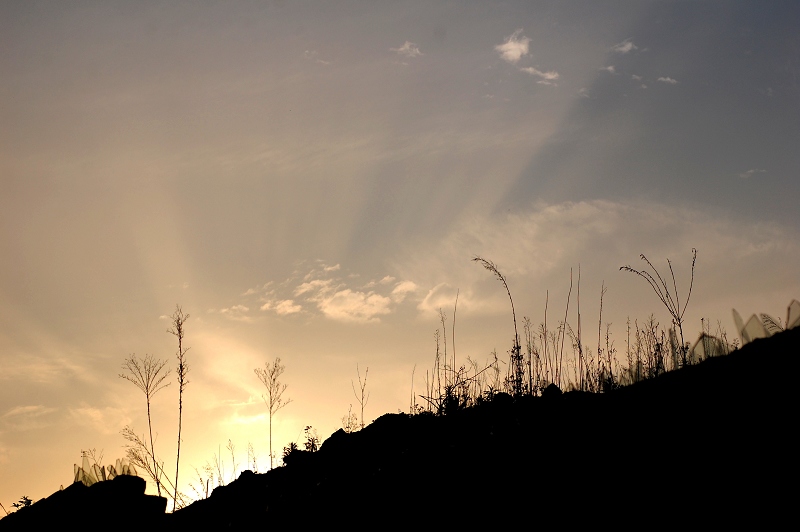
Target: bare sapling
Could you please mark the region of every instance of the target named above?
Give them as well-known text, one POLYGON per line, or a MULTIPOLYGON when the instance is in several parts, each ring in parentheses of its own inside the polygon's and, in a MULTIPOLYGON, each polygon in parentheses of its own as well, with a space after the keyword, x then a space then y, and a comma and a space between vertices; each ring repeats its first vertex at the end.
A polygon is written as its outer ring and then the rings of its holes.
POLYGON ((359 383, 359 388, 357 392, 353 381, 351 379, 351 384, 355 396, 361 408, 360 426, 361 430, 365 427, 364 414, 365 407, 369 399, 369 392, 366 392, 367 381, 369 368, 367 366, 363 381, 360 374, 360 370, 357 364, 357 371, 359 383))
POLYGON ((281 364, 279 357, 274 360, 272 364, 266 363, 264 368, 255 368, 254 372, 265 386, 267 389, 267 394, 262 394, 262 398, 268 407, 269 415, 269 441, 270 469, 272 469, 274 456, 272 445, 272 425, 273 417, 277 411, 289 404, 292 400, 283 398, 283 395, 287 388, 287 385, 280 382, 279 378, 285 370, 285 366, 281 364))
POLYGON ((144 359, 138 359, 134 353, 124 361, 123 366, 124 373, 120 373, 119 377, 131 382, 145 394, 146 400, 150 444, 149 449, 145 448, 144 459, 153 461, 145 469, 153 472, 153 479, 156 485, 158 495, 161 496, 161 469, 156 459, 151 416, 151 400, 156 393, 169 385, 169 382, 164 382, 169 373, 169 369, 166 369, 166 361, 157 359, 150 355, 145 355, 144 359))

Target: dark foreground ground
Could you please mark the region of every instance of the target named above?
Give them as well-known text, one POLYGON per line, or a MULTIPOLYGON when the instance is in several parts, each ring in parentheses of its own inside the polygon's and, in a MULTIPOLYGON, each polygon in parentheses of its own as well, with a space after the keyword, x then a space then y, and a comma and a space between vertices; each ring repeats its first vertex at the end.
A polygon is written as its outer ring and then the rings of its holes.
POLYGON ((70 526, 124 530, 257 530, 340 525, 359 529, 459 527, 470 530, 482 527, 601 526, 647 529, 671 525, 691 528, 728 525, 771 527, 796 526, 798 453, 796 393, 800 355, 800 328, 749 344, 735 353, 606 394, 568 393, 551 397, 514 399, 504 395, 489 404, 444 417, 386 414, 356 434, 334 433, 316 453, 294 453, 285 466, 261 475, 245 471, 239 479, 174 514, 163 514, 167 500, 143 495, 144 481, 131 476, 87 487, 74 485, 1 520, 0 530, 27 530, 70 526))

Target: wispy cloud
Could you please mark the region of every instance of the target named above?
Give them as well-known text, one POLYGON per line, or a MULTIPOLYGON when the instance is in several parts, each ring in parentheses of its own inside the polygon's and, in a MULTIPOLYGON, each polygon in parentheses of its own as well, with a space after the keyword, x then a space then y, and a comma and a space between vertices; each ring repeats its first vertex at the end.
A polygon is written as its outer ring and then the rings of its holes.
POLYGON ((20 431, 36 429, 46 427, 52 423, 44 419, 48 415, 58 410, 52 407, 47 407, 43 405, 26 405, 12 408, 0 417, 0 421, 7 427, 13 430, 20 431))
POLYGON ((304 57, 308 60, 312 60, 319 64, 326 65, 330 65, 331 63, 330 61, 326 61, 319 58, 319 53, 315 50, 304 50, 304 57))
POLYGON ((424 55, 420 50, 416 44, 409 41, 405 41, 405 42, 401 47, 397 48, 390 48, 390 51, 395 52, 396 54, 410 58, 418 57, 419 56, 424 55))
POLYGON ((670 77, 658 77, 657 81, 673 85, 678 83, 678 81, 670 77))
POLYGON ((518 28, 511 36, 507 37, 506 41, 500 45, 496 45, 494 49, 499 52, 502 59, 512 64, 516 64, 521 58, 529 53, 529 47, 530 39, 521 35, 523 30, 518 28))
POLYGON ((611 73, 611 74, 615 74, 616 72, 615 66, 611 65, 599 69, 602 71, 605 71, 611 73))
POLYGON ((626 54, 634 50, 637 50, 638 48, 632 41, 631 39, 627 39, 619 43, 618 43, 611 47, 612 51, 617 53, 626 54))
POLYGON ((219 313, 232 320, 250 322, 254 319, 246 314, 250 309, 244 305, 234 305, 227 308, 223 308, 219 310, 219 313))
POLYGON ((109 435, 118 433, 125 426, 130 424, 132 420, 122 409, 111 407, 100 408, 82 404, 80 407, 70 408, 69 413, 73 424, 89 428, 101 434, 109 435))
POLYGON ((751 177, 756 174, 766 173, 766 170, 762 169, 750 169, 746 171, 739 174, 737 175, 741 178, 746 179, 751 177))
POLYGON ((637 81, 641 81, 643 78, 641 76, 634 74, 632 76, 631 74, 631 79, 637 81))
POLYGON ((519 70, 534 76, 541 78, 538 82, 539 83, 551 85, 556 80, 558 80, 560 76, 558 72, 554 71, 550 71, 544 72, 537 69, 533 67, 524 67, 519 70))

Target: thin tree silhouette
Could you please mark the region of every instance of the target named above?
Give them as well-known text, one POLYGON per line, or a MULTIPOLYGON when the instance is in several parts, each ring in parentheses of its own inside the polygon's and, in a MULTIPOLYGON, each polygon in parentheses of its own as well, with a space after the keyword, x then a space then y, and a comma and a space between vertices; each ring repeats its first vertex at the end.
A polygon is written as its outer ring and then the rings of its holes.
POLYGON ((279 356, 272 364, 266 363, 264 368, 254 368, 255 373, 267 389, 267 395, 262 394, 262 398, 268 407, 269 413, 269 435, 270 457, 270 470, 273 466, 272 429, 272 420, 275 413, 282 408, 289 404, 293 400, 289 399, 284 400, 283 395, 288 385, 280 383, 279 378, 285 370, 285 366, 281 365, 279 356))
POLYGON ((175 492, 173 506, 173 511, 177 510, 178 490, 178 483, 180 456, 182 420, 182 398, 185 387, 189 382, 187 378, 189 367, 186 358, 186 354, 189 348, 183 348, 184 328, 185 323, 189 318, 189 314, 184 314, 180 306, 176 304, 176 309, 171 318, 172 327, 166 331, 178 338, 178 345, 177 357, 178 361, 177 374, 179 388, 179 407, 178 432, 175 484, 175 492))
POLYGON ((125 373, 120 373, 119 377, 131 382, 145 394, 146 399, 150 446, 146 456, 151 456, 153 463, 154 478, 159 496, 161 496, 160 468, 155 459, 154 444, 151 416, 151 400, 156 393, 171 384, 164 381, 169 374, 170 370, 165 368, 167 362, 146 354, 142 360, 134 354, 125 360, 122 367, 125 373))

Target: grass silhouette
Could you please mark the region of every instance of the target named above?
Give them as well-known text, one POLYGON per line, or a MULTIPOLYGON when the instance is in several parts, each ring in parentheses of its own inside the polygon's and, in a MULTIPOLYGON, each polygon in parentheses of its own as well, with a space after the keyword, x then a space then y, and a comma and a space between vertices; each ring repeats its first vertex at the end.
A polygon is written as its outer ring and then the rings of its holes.
MULTIPOLYGON (((750 523, 769 528, 789 517, 793 502, 774 476, 794 460, 793 425, 800 328, 780 331, 768 338, 755 340, 729 354, 706 339, 712 338, 706 320, 694 349, 676 343, 652 315, 642 323, 628 321, 624 361, 618 360, 608 325, 603 338, 602 303, 606 290, 602 284, 597 349, 582 344, 580 307, 580 273, 578 269, 576 324, 569 324, 572 275, 564 319, 553 328, 547 325, 548 294, 543 322, 537 328, 527 316, 522 319, 526 355, 517 334, 512 346, 505 378, 496 351, 482 364, 468 358, 460 366, 440 348, 440 338, 446 347, 446 315, 441 311, 433 369, 426 374, 425 395, 412 396, 409 413, 387 414, 366 426, 350 410, 342 428, 322 442, 314 428, 306 426, 303 449, 294 442, 284 448, 284 466, 258 474, 248 446, 248 469, 235 478, 237 467, 232 440, 228 442, 232 468, 228 482, 219 452, 199 476, 198 501, 180 508, 176 486, 163 477, 175 494, 171 515, 144 494, 143 480, 98 481, 89 491, 72 486, 3 519, 0 528, 11 530, 51 525, 70 508, 100 506, 95 517, 110 520, 115 508, 146 509, 148 529, 225 528, 235 530, 269 526, 322 526, 354 503, 353 494, 358 494, 359 522, 367 526, 477 527, 516 523, 534 518, 539 525, 595 526, 615 522, 641 527, 680 525, 715 526, 750 523), (753 382, 756 367, 767 368, 770 379, 753 382)), ((286 404, 280 358, 255 371, 269 391, 264 398, 271 415, 286 404)), ((163 384, 163 367, 151 359, 134 363, 129 379, 150 398, 163 384)), ((157 467, 149 475, 159 475, 152 445, 129 429, 131 441, 146 454, 143 464, 157 467)), ((363 410, 368 395, 359 370, 359 388, 352 388, 363 410)), ((673 325, 680 327, 689 296, 684 304, 674 306, 673 325)), ((511 299, 507 281, 493 263, 479 260, 503 282, 511 299)), ((141 520, 122 524, 121 528, 140 527, 141 520)), ((721 327, 716 336, 727 346, 721 327)))

